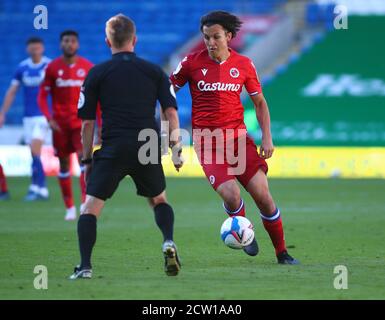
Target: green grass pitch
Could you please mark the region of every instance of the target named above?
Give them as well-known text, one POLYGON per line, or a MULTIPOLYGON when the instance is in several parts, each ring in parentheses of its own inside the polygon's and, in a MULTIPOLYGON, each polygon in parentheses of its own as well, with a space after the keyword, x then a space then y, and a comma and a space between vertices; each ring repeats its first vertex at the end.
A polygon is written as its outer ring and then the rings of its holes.
MULTIPOLYGON (((161 252, 161 235, 155 224, 152 212, 144 199, 136 196, 134 187, 130 179, 124 180, 112 200, 108 201, 98 225, 98 237, 93 256, 94 279, 71 282, 66 279, 79 259, 77 245, 76 222, 64 222, 64 209, 56 179, 48 179, 52 198, 47 202, 25 204, 22 200, 29 182, 28 178, 9 178, 12 200, 0 203, 0 299, 385 299, 385 211, 384 207, 385 184, 384 180, 314 180, 274 179, 270 180, 271 191, 282 212, 289 252, 301 261, 301 266, 277 266, 272 245, 263 227, 254 204, 248 194, 243 192, 248 217, 254 223, 260 250, 258 257, 248 257, 243 252, 226 248, 220 239, 219 230, 225 216, 219 198, 204 179, 167 179, 169 200, 176 214, 175 227, 175 239, 179 247, 183 265, 181 273, 176 277, 167 277, 163 271, 163 258, 161 252), (33 272, 35 265, 45 265, 48 269, 48 290, 36 290, 32 284, 35 276, 33 272), (333 285, 336 275, 333 271, 336 265, 345 265, 348 270, 348 290, 336 290, 333 285)), ((72 181, 79 199, 77 178, 72 181)))

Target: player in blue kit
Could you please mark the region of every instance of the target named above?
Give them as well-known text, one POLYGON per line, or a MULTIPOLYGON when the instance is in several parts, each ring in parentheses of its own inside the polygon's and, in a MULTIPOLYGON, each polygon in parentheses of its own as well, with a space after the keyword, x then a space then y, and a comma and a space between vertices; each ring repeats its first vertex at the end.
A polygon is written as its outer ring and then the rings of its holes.
POLYGON ((24 90, 24 114, 23 121, 25 142, 30 146, 32 157, 32 181, 25 199, 27 201, 44 200, 48 198, 49 194, 46 184, 45 175, 40 157, 41 155, 41 149, 45 139, 49 133, 49 126, 45 117, 43 116, 37 103, 37 97, 40 84, 44 78, 45 69, 50 59, 43 55, 44 51, 44 46, 43 41, 39 38, 34 37, 27 40, 27 51, 30 57, 24 60, 19 64, 9 87, 4 98, 0 112, 0 128, 4 123, 6 114, 13 102, 18 89, 21 85, 24 90))

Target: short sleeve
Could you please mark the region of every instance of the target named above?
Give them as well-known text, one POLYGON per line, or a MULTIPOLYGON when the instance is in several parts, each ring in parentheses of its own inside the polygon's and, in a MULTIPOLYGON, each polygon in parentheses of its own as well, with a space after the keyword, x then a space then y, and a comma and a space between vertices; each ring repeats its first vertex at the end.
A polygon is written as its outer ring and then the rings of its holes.
POLYGON ((189 61, 187 55, 178 65, 174 72, 170 75, 170 80, 173 85, 179 88, 183 87, 185 84, 189 79, 189 61))
POLYGON ((163 110, 164 110, 170 107, 173 107, 177 109, 176 95, 175 94, 174 88, 170 81, 165 73, 161 70, 161 76, 159 85, 158 90, 158 99, 160 103, 163 110))
POLYGON ((250 59, 249 61, 247 75, 245 82, 245 87, 250 96, 262 93, 262 89, 260 81, 254 64, 250 59))
POLYGON ((96 120, 97 107, 99 98, 99 89, 98 80, 94 67, 89 72, 81 88, 79 96, 78 105, 78 117, 84 120, 96 120))
POLYGON ((23 71, 21 66, 18 66, 18 67, 15 72, 11 81, 11 85, 19 85, 21 83, 22 79, 22 73, 23 71))
POLYGON ((55 81, 53 77, 52 67, 51 64, 48 64, 45 69, 44 79, 41 84, 41 88, 46 91, 50 91, 53 86, 55 81))

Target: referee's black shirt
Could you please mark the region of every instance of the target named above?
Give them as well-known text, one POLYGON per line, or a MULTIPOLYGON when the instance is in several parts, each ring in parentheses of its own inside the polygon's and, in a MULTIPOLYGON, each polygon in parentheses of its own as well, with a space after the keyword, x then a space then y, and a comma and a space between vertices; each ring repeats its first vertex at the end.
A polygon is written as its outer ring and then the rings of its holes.
POLYGON ((96 116, 97 103, 100 102, 102 113, 102 134, 103 146, 107 141, 126 139, 137 139, 139 130, 149 128, 159 131, 155 116, 156 102, 159 101, 163 110, 169 107, 177 108, 175 94, 167 76, 160 67, 138 57, 132 52, 121 52, 112 55, 112 59, 93 67, 88 74, 81 89, 78 107, 78 117, 84 120, 94 120, 96 116))

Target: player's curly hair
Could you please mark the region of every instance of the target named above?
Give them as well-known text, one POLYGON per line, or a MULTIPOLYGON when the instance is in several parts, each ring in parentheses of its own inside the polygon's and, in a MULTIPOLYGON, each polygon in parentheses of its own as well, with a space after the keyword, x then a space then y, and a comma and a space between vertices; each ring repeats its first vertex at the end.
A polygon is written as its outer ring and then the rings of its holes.
POLYGON ((242 21, 236 16, 228 12, 224 11, 213 11, 201 17, 200 23, 201 25, 199 30, 203 31, 203 27, 205 26, 209 27, 215 24, 218 24, 222 26, 226 31, 231 32, 232 36, 234 39, 237 33, 240 29, 242 25, 242 21))

